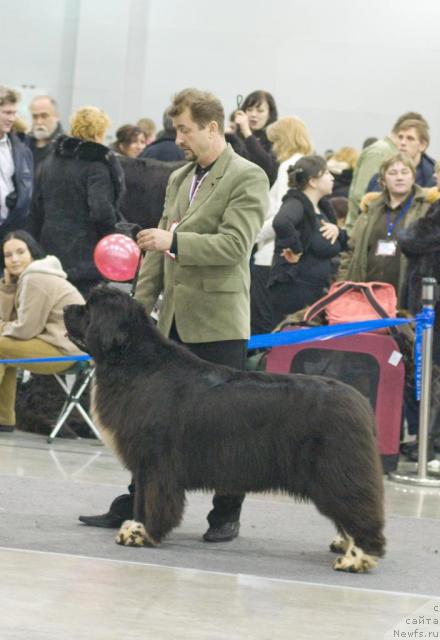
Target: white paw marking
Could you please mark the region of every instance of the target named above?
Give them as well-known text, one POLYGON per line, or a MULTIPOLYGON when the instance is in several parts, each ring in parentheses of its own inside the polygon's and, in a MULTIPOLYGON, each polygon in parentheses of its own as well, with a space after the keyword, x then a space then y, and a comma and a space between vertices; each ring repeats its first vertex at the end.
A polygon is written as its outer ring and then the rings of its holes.
POLYGON ((122 524, 117 536, 116 537, 116 543, 125 546, 139 547, 148 546, 156 546, 148 535, 143 524, 133 520, 127 520, 122 524))
POLYGON ((367 554, 360 548, 355 545, 352 537, 348 536, 347 541, 347 547, 345 555, 337 558, 333 564, 333 568, 338 571, 343 571, 355 573, 363 573, 377 566, 377 562, 375 558, 367 554))

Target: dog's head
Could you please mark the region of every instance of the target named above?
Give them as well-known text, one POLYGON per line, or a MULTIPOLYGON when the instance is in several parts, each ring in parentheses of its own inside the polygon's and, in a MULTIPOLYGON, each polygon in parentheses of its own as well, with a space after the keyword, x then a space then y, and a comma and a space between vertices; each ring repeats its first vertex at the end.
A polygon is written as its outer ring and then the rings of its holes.
POLYGON ((117 289, 104 285, 93 289, 89 296, 85 305, 69 305, 64 308, 64 319, 69 339, 81 349, 90 354, 96 362, 117 361, 121 356, 123 352, 138 348, 140 338, 151 325, 142 306, 127 294, 117 289))

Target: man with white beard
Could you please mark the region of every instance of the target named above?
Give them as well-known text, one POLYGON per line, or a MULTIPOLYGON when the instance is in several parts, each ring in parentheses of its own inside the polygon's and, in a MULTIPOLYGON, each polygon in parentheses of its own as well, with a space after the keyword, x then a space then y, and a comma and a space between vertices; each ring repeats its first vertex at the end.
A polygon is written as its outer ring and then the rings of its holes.
POLYGON ((51 96, 39 96, 34 98, 29 107, 32 118, 32 129, 29 135, 30 139, 30 147, 32 151, 34 162, 34 178, 37 179, 42 161, 45 159, 50 152, 52 142, 63 130, 60 123, 56 101, 51 96))

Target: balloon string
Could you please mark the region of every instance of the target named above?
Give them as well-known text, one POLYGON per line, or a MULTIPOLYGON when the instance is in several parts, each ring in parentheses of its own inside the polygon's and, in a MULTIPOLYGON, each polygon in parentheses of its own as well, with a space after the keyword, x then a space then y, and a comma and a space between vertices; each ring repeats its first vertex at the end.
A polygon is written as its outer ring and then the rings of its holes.
POLYGON ((142 264, 142 260, 145 254, 141 251, 139 255, 138 261, 137 265, 130 292, 130 297, 134 297, 138 279, 141 265, 142 264))

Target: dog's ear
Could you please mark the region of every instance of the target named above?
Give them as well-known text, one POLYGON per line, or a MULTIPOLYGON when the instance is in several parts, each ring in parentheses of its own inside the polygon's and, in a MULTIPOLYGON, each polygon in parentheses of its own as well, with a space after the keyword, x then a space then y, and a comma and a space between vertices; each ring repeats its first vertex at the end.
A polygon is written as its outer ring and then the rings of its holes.
POLYGON ((120 309, 118 313, 106 313, 105 307, 96 306, 91 309, 90 320, 86 336, 86 342, 92 356, 107 355, 119 353, 121 348, 128 346, 130 338, 129 322, 120 309))

